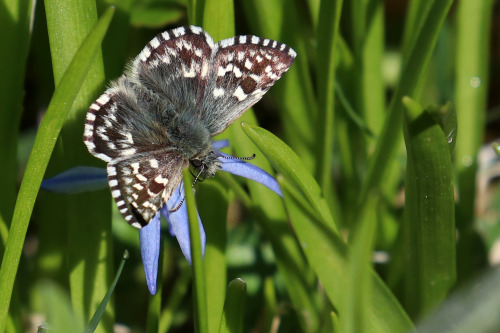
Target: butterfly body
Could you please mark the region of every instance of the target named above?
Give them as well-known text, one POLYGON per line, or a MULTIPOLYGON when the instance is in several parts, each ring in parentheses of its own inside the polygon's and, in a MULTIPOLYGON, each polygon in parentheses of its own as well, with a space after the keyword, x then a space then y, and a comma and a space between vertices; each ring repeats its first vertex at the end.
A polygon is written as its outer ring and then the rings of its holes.
POLYGON ((211 144, 211 138, 225 129, 258 100, 290 66, 296 53, 285 44, 252 36, 237 36, 215 44, 210 36, 199 27, 191 26, 166 31, 154 37, 131 63, 125 73, 116 81, 90 106, 85 125, 84 141, 92 155, 108 162, 107 173, 112 196, 126 221, 139 228, 147 224, 170 197, 182 180, 182 169, 191 165, 199 167, 204 177, 211 177, 220 169, 221 163, 211 144))

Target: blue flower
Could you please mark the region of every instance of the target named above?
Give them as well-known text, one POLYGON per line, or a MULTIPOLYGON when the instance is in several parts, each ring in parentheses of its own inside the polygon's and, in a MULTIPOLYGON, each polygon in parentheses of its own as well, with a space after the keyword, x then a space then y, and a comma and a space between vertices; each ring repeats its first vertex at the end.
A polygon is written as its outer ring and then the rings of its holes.
MULTIPOLYGON (((142 259, 148 288, 151 294, 155 295, 158 266, 158 261, 160 250, 160 218, 161 214, 168 221, 170 233, 175 236, 187 261, 191 264, 191 258, 189 228, 186 205, 182 201, 184 197, 184 187, 182 182, 172 196, 148 225, 142 228, 139 233, 142 259)), ((42 189, 58 193, 72 194, 101 189, 107 187, 107 177, 106 170, 101 168, 79 166, 66 171, 42 182, 42 189)), ((244 161, 218 151, 221 170, 227 172, 253 180, 267 187, 282 197, 282 193, 277 182, 270 174, 258 167, 244 161)), ((203 254, 205 249, 206 237, 201 220, 198 214, 203 254)), ((227 140, 213 142, 214 149, 219 150, 229 145, 227 140)))

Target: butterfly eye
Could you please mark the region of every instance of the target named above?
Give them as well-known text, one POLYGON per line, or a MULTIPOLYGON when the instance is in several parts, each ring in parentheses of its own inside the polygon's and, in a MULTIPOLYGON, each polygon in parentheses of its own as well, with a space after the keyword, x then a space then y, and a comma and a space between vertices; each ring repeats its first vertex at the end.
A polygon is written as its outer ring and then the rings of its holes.
POLYGON ((192 165, 196 168, 197 168, 201 167, 203 163, 202 164, 201 160, 197 159, 193 159, 190 161, 192 165))

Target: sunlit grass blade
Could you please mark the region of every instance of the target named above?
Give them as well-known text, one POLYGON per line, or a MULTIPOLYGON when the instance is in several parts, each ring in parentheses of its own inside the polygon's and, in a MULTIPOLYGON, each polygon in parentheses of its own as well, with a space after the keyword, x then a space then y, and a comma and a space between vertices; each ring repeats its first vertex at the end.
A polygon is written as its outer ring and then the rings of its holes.
POLYGON ((101 303, 96 311, 93 316, 85 330, 85 333, 93 333, 97 327, 102 317, 114 291, 122 272, 126 261, 129 257, 129 254, 127 250, 125 250, 121 261, 113 281, 101 303))
POLYGON ((407 254, 405 296, 406 307, 412 316, 416 317, 427 312, 442 302, 453 285, 456 277, 456 257, 455 252, 456 242, 453 176, 451 156, 447 139, 442 129, 430 113, 413 100, 405 97, 403 101, 407 109, 406 116, 408 125, 405 129, 405 140, 408 156, 407 162, 405 192, 405 219, 407 254))
POLYGON ((56 141, 70 108, 69 108, 77 94, 91 64, 98 50, 106 32, 114 12, 112 8, 105 13, 85 40, 72 61, 55 92, 45 115, 40 125, 19 191, 8 239, 0 270, 0 331, 3 331, 11 297, 12 290, 27 229, 35 201, 43 176, 56 141))
POLYGON ((185 201, 188 213, 190 241, 192 261, 193 279, 193 285, 194 293, 193 293, 195 332, 200 333, 208 333, 208 317, 205 273, 201 245, 201 239, 198 218, 193 190, 191 186, 191 175, 187 168, 184 172, 185 201))
POLYGON ((220 324, 219 333, 239 333, 243 332, 243 322, 246 299, 246 283, 241 279, 235 279, 229 283, 224 309, 220 324))
POLYGON ((273 167, 281 173, 299 189, 300 189, 309 202, 321 216, 323 220, 327 222, 329 227, 336 231, 337 226, 331 216, 330 210, 326 202, 321 193, 321 190, 312 176, 295 152, 294 152, 280 140, 269 132, 259 127, 244 123, 243 122, 242 127, 245 132, 250 138, 264 154, 273 165, 273 167))

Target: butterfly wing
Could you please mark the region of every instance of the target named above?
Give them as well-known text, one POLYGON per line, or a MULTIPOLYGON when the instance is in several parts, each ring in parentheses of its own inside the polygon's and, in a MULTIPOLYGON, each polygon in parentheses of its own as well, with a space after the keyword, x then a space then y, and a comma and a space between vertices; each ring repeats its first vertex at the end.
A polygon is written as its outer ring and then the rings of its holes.
POLYGON ((206 88, 202 111, 202 118, 212 136, 221 132, 232 123, 254 104, 259 101, 274 83, 289 69, 296 55, 295 51, 285 44, 275 41, 254 36, 238 36, 218 42, 214 49, 214 57, 212 61, 210 77, 210 85, 206 88))
POLYGON ((172 151, 158 151, 152 153, 135 155, 133 157, 111 161, 107 166, 108 180, 112 195, 120 212, 128 223, 135 227, 140 228, 148 224, 170 197, 182 180, 182 168, 187 166, 188 162, 179 153, 172 151))
POLYGON ((211 37, 201 28, 194 26, 186 26, 163 32, 159 34, 149 42, 133 62, 128 74, 131 80, 157 94, 160 98, 168 101, 175 106, 180 114, 199 117, 199 112, 202 100, 209 78, 210 64, 213 52, 214 43, 211 37))

